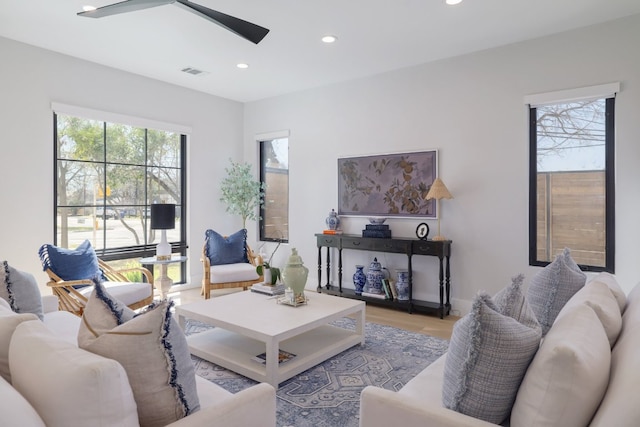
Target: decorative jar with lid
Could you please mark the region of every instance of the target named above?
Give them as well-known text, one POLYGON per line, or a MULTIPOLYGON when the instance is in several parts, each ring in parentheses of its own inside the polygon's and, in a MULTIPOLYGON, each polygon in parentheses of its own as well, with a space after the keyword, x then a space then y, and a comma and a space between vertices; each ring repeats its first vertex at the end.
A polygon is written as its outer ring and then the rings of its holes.
POLYGON ((304 291, 308 274, 308 268, 304 266, 301 257, 299 256, 296 248, 292 248, 292 252, 286 265, 282 271, 282 279, 286 288, 292 289, 295 296, 297 297, 304 294, 304 291))
POLYGON ((337 230, 339 227, 340 223, 340 219, 338 215, 335 211, 336 210, 332 209, 325 221, 326 224, 329 230, 337 230))
POLYGON ((382 283, 382 279, 388 278, 387 273, 383 269, 380 262, 377 261, 377 257, 375 257, 373 263, 372 261, 370 265, 366 275, 366 280, 368 288, 368 292, 380 294, 384 293, 382 283))

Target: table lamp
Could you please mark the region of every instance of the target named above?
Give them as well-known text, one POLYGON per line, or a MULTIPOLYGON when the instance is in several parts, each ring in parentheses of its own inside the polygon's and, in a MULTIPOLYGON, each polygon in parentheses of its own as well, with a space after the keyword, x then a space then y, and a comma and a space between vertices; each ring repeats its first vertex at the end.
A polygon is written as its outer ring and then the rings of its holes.
POLYGON ((161 240, 156 249, 156 258, 159 260, 166 260, 171 259, 171 245, 167 242, 166 229, 175 229, 175 204, 151 204, 151 229, 157 230, 161 230, 161 240))
POLYGON ((437 203, 437 211, 438 221, 437 234, 432 240, 436 241, 440 241, 447 240, 446 238, 440 235, 440 219, 441 215, 440 210, 440 199, 452 199, 453 197, 448 190, 445 185, 440 178, 436 178, 431 187, 425 198, 425 200, 436 199, 437 203))

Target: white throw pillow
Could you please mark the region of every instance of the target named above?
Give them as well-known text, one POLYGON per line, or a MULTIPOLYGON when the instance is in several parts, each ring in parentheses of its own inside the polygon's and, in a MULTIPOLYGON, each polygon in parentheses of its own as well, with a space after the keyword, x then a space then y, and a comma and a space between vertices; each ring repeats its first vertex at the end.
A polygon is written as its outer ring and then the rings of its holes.
POLYGON ((0 377, 0 396, 2 396, 2 402, 1 425, 4 427, 46 427, 43 421, 36 411, 22 395, 10 384, 4 379, 0 377))
POLYGON ((537 351, 541 337, 540 327, 536 324, 532 327, 522 324, 515 319, 500 313, 498 308, 486 293, 480 293, 474 300, 471 312, 455 323, 445 363, 442 402, 445 407, 470 416, 497 424, 501 423, 508 417, 522 379, 531 360, 537 351))
POLYGON ((612 351, 611 362, 611 371, 609 383, 606 393, 589 427, 637 427, 640 416, 640 406, 635 398, 640 382, 640 330, 640 283, 629 293, 628 302, 623 319, 623 329, 612 351))
POLYGON ((118 362, 83 350, 53 335, 42 322, 35 320, 21 323, 16 329, 11 340, 9 357, 13 386, 28 400, 49 427, 92 426, 138 426, 136 404, 124 369, 118 362))
POLYGON ((594 281, 598 281, 606 284, 616 300, 618 304, 621 313, 624 313, 627 300, 627 296, 618 283, 614 275, 606 272, 601 272, 591 280, 594 281))
POLYGON ((0 376, 9 382, 11 382, 11 376, 9 366, 9 349, 12 336, 17 326, 24 321, 37 320, 38 318, 35 314, 31 313, 18 314, 13 312, 8 305, 0 303, 0 376))
POLYGON ((607 285, 602 282, 594 280, 588 283, 573 296, 565 305, 558 315, 556 321, 562 316, 571 311, 574 306, 583 304, 591 307, 598 317, 601 322, 610 344, 610 347, 613 347, 622 328, 622 318, 618 304, 614 296, 607 285))
POLYGON ((145 311, 137 315, 121 303, 111 298, 102 285, 97 284, 87 304, 78 336, 79 346, 97 354, 117 360, 126 370, 138 409, 138 415, 141 426, 164 426, 193 413, 200 409, 196 386, 195 371, 184 333, 172 316, 170 309, 174 303, 170 301, 163 301, 150 307, 145 311))
POLYGON ((611 358, 609 342, 600 321, 591 307, 578 304, 557 320, 544 339, 521 384, 511 415, 511 425, 519 427, 583 427, 588 425, 600 402, 607 388, 611 358))

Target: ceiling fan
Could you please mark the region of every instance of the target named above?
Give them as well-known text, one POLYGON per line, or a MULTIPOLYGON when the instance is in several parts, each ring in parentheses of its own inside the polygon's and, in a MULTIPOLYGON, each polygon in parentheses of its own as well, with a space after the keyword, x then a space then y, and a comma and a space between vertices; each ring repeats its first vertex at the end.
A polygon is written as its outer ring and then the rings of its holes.
POLYGON ((258 44, 267 34, 270 30, 265 28, 243 20, 208 8, 191 2, 186 0, 126 0, 121 2, 101 7, 93 10, 76 13, 80 16, 97 18, 124 13, 170 4, 174 4, 186 10, 202 17, 256 44, 258 44))

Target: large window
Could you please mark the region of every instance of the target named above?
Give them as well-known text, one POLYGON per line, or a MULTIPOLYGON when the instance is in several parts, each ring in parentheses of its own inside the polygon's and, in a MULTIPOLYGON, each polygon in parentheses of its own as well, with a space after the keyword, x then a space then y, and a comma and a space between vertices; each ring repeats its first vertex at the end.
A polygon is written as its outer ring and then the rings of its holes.
POLYGON ((583 270, 614 272, 614 195, 614 116, 615 98, 613 96, 555 103, 530 107, 530 246, 529 256, 531 265, 546 265, 566 247, 571 249, 572 256, 583 270))
POLYGON ((261 208, 261 217, 259 221, 260 241, 271 241, 288 242, 289 234, 288 212, 289 208, 289 173, 288 138, 276 138, 259 141, 260 163, 260 180, 265 183, 265 193, 264 202, 261 208))
MULTIPOLYGON (((176 203, 176 228, 167 232, 167 238, 176 253, 184 254, 186 249, 185 198, 185 158, 186 136, 178 133, 88 119, 62 114, 54 114, 55 134, 55 245, 73 249, 87 238, 103 260, 137 264, 139 257, 155 255, 155 247, 160 239, 160 231, 150 229, 150 205, 154 203, 176 203)), ((185 272, 182 265, 173 264, 172 279, 177 282, 185 282, 185 272)))

